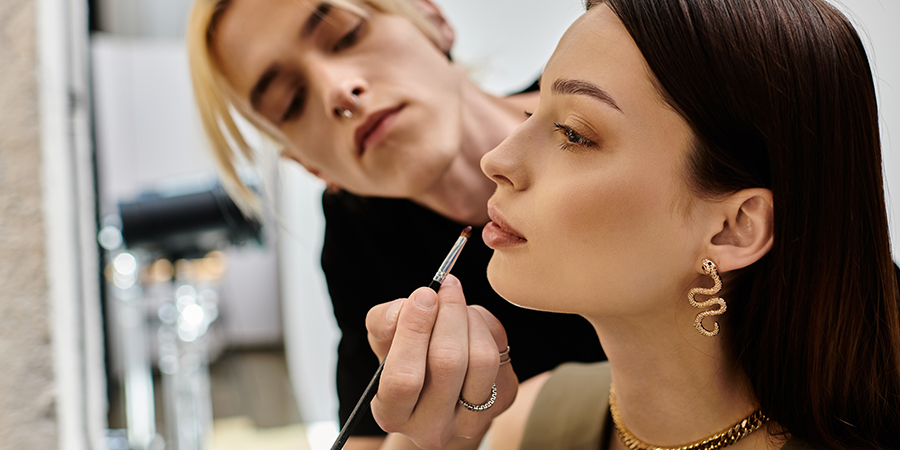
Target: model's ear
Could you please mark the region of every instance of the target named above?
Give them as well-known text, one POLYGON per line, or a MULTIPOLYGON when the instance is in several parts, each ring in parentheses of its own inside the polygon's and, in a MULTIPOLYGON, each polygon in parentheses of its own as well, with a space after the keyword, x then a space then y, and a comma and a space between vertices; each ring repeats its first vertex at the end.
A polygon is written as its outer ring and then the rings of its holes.
POLYGON ((707 257, 715 262, 720 272, 726 272, 746 267, 756 262, 772 249, 773 243, 773 199, 771 190, 760 188, 742 190, 723 199, 710 204, 714 215, 722 219, 721 224, 711 231, 712 237, 708 244, 707 257))
POLYGON ((447 21, 438 7, 429 0, 414 0, 416 6, 425 19, 432 25, 437 32, 437 37, 438 41, 434 42, 443 53, 449 54, 455 39, 455 33, 453 29, 447 21))

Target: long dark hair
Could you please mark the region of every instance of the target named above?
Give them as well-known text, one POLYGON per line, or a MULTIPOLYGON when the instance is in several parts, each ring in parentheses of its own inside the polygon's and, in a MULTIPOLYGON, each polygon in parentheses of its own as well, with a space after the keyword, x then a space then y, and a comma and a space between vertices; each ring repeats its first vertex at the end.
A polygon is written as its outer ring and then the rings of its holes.
POLYGON ((843 15, 822 0, 587 0, 588 8, 604 2, 617 14, 643 54, 665 99, 692 126, 696 143, 687 164, 696 193, 712 197, 754 187, 768 187, 774 196, 774 246, 769 253, 731 281, 727 327, 722 327, 727 346, 747 374, 763 411, 788 433, 821 448, 900 448, 900 327, 897 286, 891 257, 882 179, 882 163, 873 78, 861 39, 843 15))

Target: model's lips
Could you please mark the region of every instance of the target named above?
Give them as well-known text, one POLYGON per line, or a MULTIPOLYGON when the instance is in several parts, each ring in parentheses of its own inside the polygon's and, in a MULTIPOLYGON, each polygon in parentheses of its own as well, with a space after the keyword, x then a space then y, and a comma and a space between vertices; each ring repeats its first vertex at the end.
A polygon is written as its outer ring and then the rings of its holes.
POLYGON ((358 155, 362 155, 367 148, 375 144, 383 138, 386 133, 387 129, 399 112, 406 105, 400 105, 395 107, 382 109, 371 114, 356 129, 354 137, 358 155))
POLYGON ((494 206, 490 206, 488 212, 491 221, 484 228, 482 232, 482 239, 488 247, 496 250, 522 244, 528 241, 516 229, 509 225, 505 218, 494 206))

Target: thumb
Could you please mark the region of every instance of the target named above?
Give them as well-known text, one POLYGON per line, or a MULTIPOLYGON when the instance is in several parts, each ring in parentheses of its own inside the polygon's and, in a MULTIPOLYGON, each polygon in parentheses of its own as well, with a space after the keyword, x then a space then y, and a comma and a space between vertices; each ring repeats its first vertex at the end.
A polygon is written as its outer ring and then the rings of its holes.
POLYGON ((390 348, 392 342, 396 331, 397 320, 403 305, 406 300, 402 298, 393 301, 377 305, 371 308, 368 312, 366 318, 366 326, 368 333, 368 339, 370 346, 380 361, 384 358, 390 348))

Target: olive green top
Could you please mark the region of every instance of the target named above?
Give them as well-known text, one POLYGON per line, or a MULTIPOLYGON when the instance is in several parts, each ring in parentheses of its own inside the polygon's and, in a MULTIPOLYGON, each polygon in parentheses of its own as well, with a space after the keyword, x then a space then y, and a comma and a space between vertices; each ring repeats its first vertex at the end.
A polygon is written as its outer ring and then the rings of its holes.
MULTIPOLYGON (((540 391, 528 419, 520 450, 599 450, 605 447, 602 443, 609 442, 608 438, 613 429, 609 408, 609 392, 611 381, 609 362, 593 363, 594 364, 569 363, 562 365, 555 369, 540 391)), ((797 439, 790 439, 781 450, 815 450, 813 447, 797 439)))

